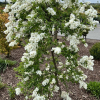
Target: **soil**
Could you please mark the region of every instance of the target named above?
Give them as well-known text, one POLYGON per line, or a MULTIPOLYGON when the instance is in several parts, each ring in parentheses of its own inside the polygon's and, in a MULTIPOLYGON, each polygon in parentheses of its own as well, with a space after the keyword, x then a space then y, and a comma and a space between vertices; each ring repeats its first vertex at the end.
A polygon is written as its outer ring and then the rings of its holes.
MULTIPOLYGON (((12 69, 18 66, 20 61, 21 56, 22 56, 25 51, 23 47, 19 47, 21 48, 18 48, 14 50, 11 51, 11 57, 8 59, 12 60, 17 61, 17 64, 13 66, 6 69, 6 71, 0 74, 1 76, 2 82, 10 86, 15 87, 16 85, 19 81, 15 75, 16 75, 16 72, 12 69)), ((70 96, 72 99, 73 100, 97 100, 95 96, 94 98, 91 94, 92 93, 87 92, 86 90, 82 88, 82 89, 79 88, 79 84, 69 82, 68 84, 67 82, 67 84, 69 88, 69 92, 70 96)), ((94 70, 92 71, 83 69, 85 70, 83 70, 84 72, 88 77, 86 80, 86 84, 87 83, 91 81, 100 81, 100 61, 96 60, 94 62, 94 70)), ((89 50, 93 45, 94 44, 97 42, 100 42, 99 40, 97 40, 87 39, 86 42, 88 43, 88 47, 86 48, 84 47, 82 43, 79 46, 80 49, 79 54, 80 56, 84 55, 88 55, 88 56, 90 55, 89 50)), ((10 100, 10 97, 7 89, 6 87, 2 89, 0 89, 0 100, 10 100)), ((19 96, 15 96, 15 98, 11 100, 25 100, 23 95, 19 96)), ((59 99, 58 94, 54 94, 56 95, 51 99, 54 100, 60 100, 60 97, 59 99)), ((61 89, 64 90, 63 84, 62 86, 61 84, 61 89)), ((6 56, 2 54, 3 55, 0 55, 3 58, 6 56)), ((60 40, 60 37, 59 38, 60 40)))

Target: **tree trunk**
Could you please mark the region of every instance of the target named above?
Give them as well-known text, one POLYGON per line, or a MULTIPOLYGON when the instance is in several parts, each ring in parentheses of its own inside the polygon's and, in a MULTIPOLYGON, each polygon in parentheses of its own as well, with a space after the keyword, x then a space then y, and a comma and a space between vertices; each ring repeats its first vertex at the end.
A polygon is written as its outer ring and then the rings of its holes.
POLYGON ((54 51, 51 51, 53 61, 55 69, 55 77, 58 88, 59 86, 59 92, 61 97, 61 90, 58 79, 58 70, 54 56, 54 51))

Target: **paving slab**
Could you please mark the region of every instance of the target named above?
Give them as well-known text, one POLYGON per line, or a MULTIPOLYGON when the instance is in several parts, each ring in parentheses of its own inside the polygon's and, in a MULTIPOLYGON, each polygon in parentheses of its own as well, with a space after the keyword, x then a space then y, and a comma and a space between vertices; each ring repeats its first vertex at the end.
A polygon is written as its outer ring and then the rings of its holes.
POLYGON ((89 31, 88 35, 87 33, 87 38, 90 39, 95 39, 100 40, 100 24, 97 24, 97 26, 93 31, 89 31))

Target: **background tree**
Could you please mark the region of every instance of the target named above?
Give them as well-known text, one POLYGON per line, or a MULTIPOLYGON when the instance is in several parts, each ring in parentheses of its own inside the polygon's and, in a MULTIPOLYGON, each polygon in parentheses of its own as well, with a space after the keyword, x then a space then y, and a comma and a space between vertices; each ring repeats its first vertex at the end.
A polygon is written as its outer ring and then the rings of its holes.
POLYGON ((10 48, 8 41, 7 43, 6 34, 4 34, 5 29, 6 31, 6 26, 5 25, 8 21, 8 14, 7 13, 3 13, 1 14, 0 15, 0 53, 6 54, 7 56, 5 57, 9 57, 10 55, 11 50, 18 47, 19 46, 11 47, 10 48))

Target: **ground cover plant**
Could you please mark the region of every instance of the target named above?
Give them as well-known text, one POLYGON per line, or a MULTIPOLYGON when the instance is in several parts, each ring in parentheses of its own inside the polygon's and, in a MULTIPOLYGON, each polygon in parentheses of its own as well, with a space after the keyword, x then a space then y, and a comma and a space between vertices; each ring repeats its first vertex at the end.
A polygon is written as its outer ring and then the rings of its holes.
POLYGON ((0 56, 0 73, 5 71, 7 67, 10 67, 16 64, 16 61, 6 60, 8 59, 2 59, 0 56))
POLYGON ((13 46, 16 45, 20 38, 24 38, 27 42, 24 47, 26 51, 23 55, 21 59, 22 62, 21 62, 19 67, 14 70, 18 72, 19 72, 18 77, 23 81, 19 82, 18 87, 14 90, 16 91, 16 95, 19 95, 23 93, 25 97, 25 99, 28 99, 33 98, 33 100, 40 99, 40 100, 51 99, 56 91, 57 92, 58 92, 60 97, 64 99, 65 100, 72 100, 69 96, 68 90, 67 86, 66 81, 75 83, 75 82, 80 84, 79 88, 83 87, 87 90, 87 84, 84 82, 87 77, 81 69, 81 67, 88 69, 93 71, 93 65, 94 65, 92 56, 83 56, 79 58, 78 52, 79 50, 78 45, 82 42, 83 42, 85 47, 89 46, 85 43, 85 40, 81 38, 82 34, 83 34, 84 30, 88 29, 91 30, 95 28, 95 26, 98 22, 92 19, 97 16, 97 12, 91 5, 90 7, 88 3, 84 4, 81 3, 79 4, 78 0, 70 0, 66 1, 66 0, 61 1, 57 0, 44 0, 46 1, 40 0, 36 1, 32 0, 30 2, 26 0, 21 1, 17 0, 13 0, 8 2, 10 4, 5 7, 5 12, 9 12, 9 21, 6 25, 7 27, 7 31, 6 29, 5 34, 7 34, 7 41, 10 42, 9 46, 13 46), (58 42, 58 35, 59 31, 65 35, 62 42, 58 42), (84 18, 88 19, 84 24, 84 21, 79 19, 80 17, 80 13, 86 14, 84 18), (59 83, 61 83, 66 87, 66 91, 62 91, 59 83), (59 57, 63 56, 64 61, 63 63, 59 57), (84 8, 89 7, 89 10, 84 8), (68 44, 66 44, 66 41, 68 41, 68 44), (45 67, 40 67, 43 65, 45 67))

